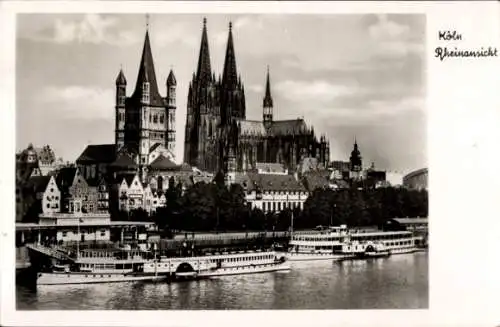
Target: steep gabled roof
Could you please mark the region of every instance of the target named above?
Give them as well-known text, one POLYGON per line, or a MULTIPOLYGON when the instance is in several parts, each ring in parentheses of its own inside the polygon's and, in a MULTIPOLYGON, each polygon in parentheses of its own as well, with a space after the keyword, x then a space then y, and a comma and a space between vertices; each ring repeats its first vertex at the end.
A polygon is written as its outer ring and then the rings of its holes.
POLYGON ((151 146, 149 151, 150 153, 157 149, 157 148, 163 144, 160 143, 156 143, 152 146, 151 146))
POLYGON ((262 170, 269 173, 283 173, 285 172, 285 168, 283 164, 279 163, 272 163, 260 162, 256 162, 255 167, 258 170, 262 170))
POLYGON ((264 125, 262 121, 240 120, 239 119, 239 124, 240 134, 243 136, 264 136, 267 134, 264 125))
POLYGON ((131 186, 133 181, 135 177, 135 175, 130 174, 124 175, 123 176, 122 182, 124 178, 126 182, 127 183, 127 187, 130 187, 131 186))
POLYGON ((27 187, 37 193, 45 191, 49 182, 50 182, 51 176, 32 176, 28 181, 27 187))
POLYGON ((273 121, 271 126, 269 127, 268 134, 273 136, 286 135, 302 135, 307 133, 307 126, 304 120, 299 118, 294 120, 287 120, 273 121))
POLYGON ((98 145, 88 145, 76 161, 78 163, 112 163, 115 159, 115 148, 116 150, 115 144, 100 144, 98 145))
POLYGON ((114 162, 110 164, 111 167, 118 168, 123 168, 134 169, 138 167, 138 166, 134 160, 128 155, 122 152, 114 162))
POLYGON ((319 188, 328 188, 330 184, 329 179, 328 181, 328 176, 321 172, 307 172, 303 177, 303 181, 306 188, 311 192, 316 189, 319 188))
POLYGON ((306 191, 305 187, 291 175, 278 175, 268 174, 248 173, 249 183, 250 181, 249 189, 257 188, 263 191, 306 191))
POLYGON ((65 167, 60 169, 56 177, 56 181, 57 185, 62 193, 66 193, 68 190, 73 184, 73 183, 77 169, 78 168, 72 167, 65 167))
POLYGON ((165 104, 164 100, 159 93, 158 88, 151 48, 150 43, 149 35, 149 31, 146 31, 145 39, 143 49, 135 90, 132 96, 133 99, 140 101, 142 98, 142 84, 145 82, 149 82, 150 94, 150 104, 153 106, 164 106, 165 104))
POLYGON ((164 156, 160 154, 153 162, 149 165, 151 169, 156 170, 178 170, 179 166, 174 162, 164 156))

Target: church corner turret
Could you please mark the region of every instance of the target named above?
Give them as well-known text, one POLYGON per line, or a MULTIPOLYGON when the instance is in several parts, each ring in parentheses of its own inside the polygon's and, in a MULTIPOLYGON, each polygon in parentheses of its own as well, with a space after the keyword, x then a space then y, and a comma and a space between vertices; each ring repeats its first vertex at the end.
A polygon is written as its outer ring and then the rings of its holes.
POLYGON ((167 132, 167 148, 171 153, 175 153, 176 135, 176 92, 177 82, 174 74, 173 69, 171 69, 166 82, 167 92, 166 102, 167 106, 166 121, 165 121, 167 132))
POLYGON ((115 139, 116 151, 123 147, 124 143, 125 131, 125 110, 126 94, 126 90, 127 82, 122 68, 121 68, 115 82, 116 86, 115 112, 115 139))

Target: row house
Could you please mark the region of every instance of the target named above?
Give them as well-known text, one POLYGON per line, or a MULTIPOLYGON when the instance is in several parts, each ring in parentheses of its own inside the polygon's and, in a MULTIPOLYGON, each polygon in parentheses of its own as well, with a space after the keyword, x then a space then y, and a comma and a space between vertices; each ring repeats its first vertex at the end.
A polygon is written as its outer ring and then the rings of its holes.
POLYGON ((29 179, 22 189, 20 189, 23 199, 23 203, 26 207, 25 213, 33 217, 21 217, 34 222, 37 219, 39 214, 48 214, 60 211, 61 193, 56 183, 54 176, 34 176, 29 179))
POLYGON ((89 184, 81 173, 77 167, 67 167, 60 169, 56 177, 56 181, 61 191, 62 197, 61 212, 75 212, 80 211, 83 213, 89 213, 108 212, 109 205, 107 199, 109 199, 109 192, 104 179, 101 179, 97 184, 89 184))
POLYGON ((165 206, 166 204, 166 199, 164 194, 155 190, 152 190, 149 184, 143 183, 141 181, 138 174, 134 175, 125 175, 118 187, 118 200, 119 210, 128 212, 139 209, 143 209, 150 214, 154 213, 158 207, 165 206))

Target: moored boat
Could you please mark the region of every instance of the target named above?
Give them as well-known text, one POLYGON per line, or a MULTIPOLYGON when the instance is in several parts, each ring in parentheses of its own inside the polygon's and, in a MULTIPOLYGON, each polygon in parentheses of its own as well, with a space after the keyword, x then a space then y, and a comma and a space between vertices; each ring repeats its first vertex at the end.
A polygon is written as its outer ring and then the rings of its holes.
POLYGON ((154 256, 151 252, 138 250, 91 250, 81 251, 79 256, 72 263, 54 264, 49 271, 37 273, 37 285, 79 284, 142 281, 163 281, 204 278, 232 275, 258 273, 290 270, 290 266, 288 265, 284 256, 279 257, 274 251, 261 251, 207 254, 203 256, 191 257, 164 257, 154 256))
POLYGON ((351 244, 366 244, 370 242, 380 243, 392 254, 408 253, 417 251, 413 234, 408 231, 387 231, 373 230, 349 229, 344 225, 337 227, 330 227, 323 230, 312 232, 297 232, 292 235, 289 244, 289 251, 279 252, 279 254, 286 256, 288 260, 293 261, 343 260, 346 255, 343 251, 343 246, 351 244))

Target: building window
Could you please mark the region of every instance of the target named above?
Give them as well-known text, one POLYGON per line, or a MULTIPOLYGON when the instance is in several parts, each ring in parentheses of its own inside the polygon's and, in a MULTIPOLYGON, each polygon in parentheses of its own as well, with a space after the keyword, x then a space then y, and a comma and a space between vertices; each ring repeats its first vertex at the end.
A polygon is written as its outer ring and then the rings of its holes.
POLYGON ((50 208, 50 204, 48 202, 46 206, 48 208, 50 208))
POLYGON ((163 124, 164 122, 164 115, 162 114, 160 114, 159 119, 160 123, 163 124))
POLYGON ((67 231, 63 231, 62 234, 63 237, 66 237, 67 235, 67 231))

